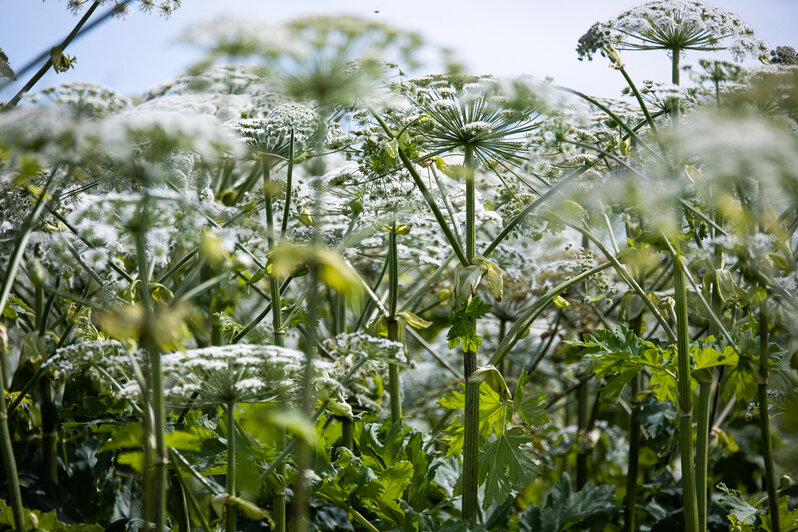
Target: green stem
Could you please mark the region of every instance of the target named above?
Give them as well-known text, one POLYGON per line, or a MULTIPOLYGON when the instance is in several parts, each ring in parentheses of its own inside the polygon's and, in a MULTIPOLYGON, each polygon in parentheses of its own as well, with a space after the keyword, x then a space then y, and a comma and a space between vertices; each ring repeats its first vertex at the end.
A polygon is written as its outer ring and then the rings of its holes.
POLYGON ((354 449, 353 428, 353 423, 351 418, 347 417, 341 417, 342 431, 342 436, 341 438, 342 446, 350 449, 354 449))
POLYGON ((610 262, 618 273, 640 298, 649 311, 650 311, 663 329, 671 342, 676 342, 677 338, 654 304, 648 297, 646 293, 613 254, 611 254, 604 244, 584 227, 564 222, 567 225, 578 231, 588 238, 605 256, 610 262))
MULTIPOLYGON (((235 424, 234 419, 235 403, 231 401, 226 406, 227 450, 227 461, 226 490, 229 496, 236 497, 236 455, 235 424)), ((228 504, 226 508, 226 532, 236 532, 237 511, 234 505, 228 504)))
POLYGON ((707 526, 708 486, 707 480, 708 476, 708 456, 710 413, 711 400, 714 389, 714 373, 708 369, 699 381, 699 399, 697 413, 697 430, 695 455, 697 504, 699 523, 699 532, 706 532, 707 526))
MULTIPOLYGON (((303 349, 305 355, 301 396, 301 408, 306 416, 311 417, 315 401, 313 391, 314 358, 317 341, 317 326, 320 314, 318 297, 319 267, 315 263, 310 265, 309 284, 307 292, 307 321, 303 349)), ((308 473, 311 463, 312 449, 303 441, 299 441, 296 457, 297 473, 294 494, 294 532, 306 532, 308 528, 309 500, 307 491, 308 473)), ((313 216, 316 221, 313 228, 313 247, 317 248, 321 247, 322 200, 323 189, 321 179, 316 179, 312 182, 314 198, 313 216)), ((326 124, 320 120, 319 125, 312 141, 315 153, 320 153, 322 140, 326 135, 326 124)), ((315 174, 320 177, 323 170, 323 161, 319 158, 319 163, 315 168, 319 172, 315 174)), ((312 165, 310 172, 315 171, 312 165)))
MULTIPOLYGON (((465 266, 470 265, 470 262, 463 251, 451 229, 446 222, 445 218, 425 184, 412 163, 403 150, 399 150, 399 156, 403 164, 410 174, 414 182, 419 189, 428 205, 432 211, 445 237, 460 261, 465 266)), ((394 138, 394 134, 387 125, 377 113, 372 110, 372 114, 386 132, 390 138, 394 138)))
POLYGON ((470 264, 476 253, 476 234, 475 181, 475 163, 474 159, 473 148, 470 144, 465 144, 465 156, 464 160, 466 188, 466 257, 470 264))
POLYGON ((587 482, 588 470, 589 451, 586 447, 587 434, 588 430, 589 402, 590 393, 589 380, 582 381, 577 389, 577 409, 578 447, 576 469, 576 491, 581 490, 587 482))
POLYGON ((16 530, 24 532, 26 530, 24 524, 24 510, 22 502, 19 480, 8 423, 8 417, 5 393, 6 378, 5 329, 3 328, 0 332, 0 358, 0 413, 0 454, 2 454, 3 467, 9 491, 9 498, 16 530))
POLYGON ((477 359, 475 351, 465 351, 463 357, 465 381, 464 437, 463 460, 463 486, 462 519, 470 522, 472 526, 476 524, 478 513, 478 466, 479 444, 478 440, 479 434, 479 383, 469 382, 469 377, 477 368, 477 359))
POLYGON ((174 473, 174 477, 182 488, 182 491, 192 509, 199 519, 203 527, 206 532, 211 532, 211 528, 200 508, 199 504, 191 490, 186 484, 181 473, 178 460, 174 456, 175 451, 171 449, 169 458, 174 473))
MULTIPOLYGON (((672 51, 672 81, 673 85, 680 86, 680 50, 677 49, 672 51)), ((680 101, 678 97, 672 99, 671 102, 674 122, 676 120, 680 112, 680 101)))
POLYGON ((639 417, 641 409, 638 396, 641 390, 641 376, 638 372, 632 379, 631 384, 631 390, 633 405, 629 426, 630 443, 627 476, 627 486, 624 529, 625 532, 634 532, 636 529, 636 510, 640 445, 640 424, 639 417))
MULTIPOLYGON (((642 379, 641 373, 637 373, 631 380, 631 392, 632 410, 629 423, 629 453, 627 473, 627 490, 625 504, 624 532, 634 532, 636 528, 636 510, 640 445, 640 433, 641 429, 639 416, 641 411, 639 395, 641 391, 642 379)), ((642 313, 631 320, 631 330, 637 336, 641 335, 643 318, 642 313)))
POLYGON ((674 275, 675 306, 677 334, 679 428, 683 497, 685 525, 686 532, 698 532, 699 526, 695 476, 693 456, 692 416, 691 362, 689 348, 689 331, 687 305, 687 294, 685 282, 685 273, 683 268, 684 258, 677 254, 674 258, 673 276, 674 275))
POLYGON ((758 392, 759 400, 759 416, 763 458, 765 463, 765 480, 771 524, 770 530, 774 532, 781 532, 779 512, 770 428, 769 405, 768 393, 769 353, 768 316, 767 301, 763 300, 760 304, 760 310, 759 331, 760 339, 758 392))
POLYGON ((286 237, 288 222, 290 213, 290 209, 292 190, 292 180, 294 164, 294 131, 292 127, 289 142, 289 154, 286 179, 286 184, 284 208, 281 223, 281 227, 280 236, 282 240, 286 237))
POLYGON ((44 376, 39 380, 40 391, 42 398, 41 406, 43 466, 43 479, 46 492, 50 495, 54 494, 54 489, 58 484, 57 446, 58 444, 58 414, 52 396, 52 387, 50 377, 44 376))
MULTIPOLYGON (((283 329, 281 297, 281 289, 277 279, 269 276, 274 346, 285 347, 285 333, 283 329)), ((286 516, 285 473, 285 464, 278 466, 276 473, 278 478, 273 500, 273 513, 277 532, 286 532, 286 516)), ((264 158, 263 165, 263 183, 268 244, 270 251, 274 250, 275 243, 274 234, 272 184, 270 177, 269 166, 264 158)), ((285 429, 278 429, 278 451, 285 447, 286 433, 285 429)), ((290 202, 290 174, 293 167, 289 166, 289 175, 286 193, 286 207, 290 202)), ((284 213, 284 228, 287 221, 287 214, 284 213)), ((285 228, 281 230, 281 237, 284 236, 285 228)), ((293 145, 293 130, 290 143, 293 145)), ((293 164, 289 160, 289 165, 293 164)))
MULTIPOLYGON (((387 322, 387 332, 389 340, 400 341, 399 324, 396 318, 398 303, 398 261, 396 223, 395 218, 389 236, 389 302, 387 322)), ((389 363, 389 392, 392 423, 400 423, 402 415, 401 392, 399 368, 396 364, 389 363)))
MULTIPOLYGON (((470 376, 477 368, 477 351, 464 351, 463 360, 465 387, 464 431, 463 464, 462 482, 463 486, 462 518, 472 525, 476 524, 479 510, 478 501, 479 418, 479 383, 470 382, 470 376)), ((466 187, 466 258, 469 265, 476 254, 475 193, 474 175, 475 171, 473 149, 470 144, 466 144, 465 149, 466 187)), ((476 330, 476 320, 471 320, 471 327, 476 330)))
MULTIPOLYGON (((499 342, 503 341, 506 336, 507 323, 507 319, 500 317, 498 338, 499 342)), ((499 368, 502 375, 506 378, 509 374, 509 360, 505 357, 501 364, 499 368)))
POLYGON ((528 205, 507 224, 493 240, 483 252, 483 256, 488 257, 504 239, 506 239, 513 230, 517 226, 533 211, 543 203, 574 181, 586 171, 589 169, 589 166, 582 166, 561 179, 553 186, 528 205))
POLYGON ((154 337, 155 319, 149 285, 149 273, 146 250, 146 235, 149 216, 148 212, 150 198, 147 190, 141 200, 136 243, 141 304, 144 310, 144 324, 141 339, 141 345, 149 357, 149 371, 147 377, 144 409, 145 449, 146 465, 144 485, 144 515, 146 520, 154 524, 155 532, 163 532, 166 528, 166 449, 164 437, 165 419, 160 347, 154 337))
MULTIPOLYGON (((32 77, 15 95, 5 106, 6 108, 15 107, 24 96, 47 72, 52 65, 52 55, 48 53, 48 59, 32 77)), ((96 0, 84 14, 66 38, 57 47, 62 53, 79 32, 100 5, 102 1, 96 0)), ((105 20, 110 12, 102 19, 105 20)))
POLYGON ((504 357, 509 351, 517 343, 522 332, 528 328, 553 301, 555 297, 569 288, 602 271, 610 267, 611 263, 608 262, 581 273, 553 288, 536 301, 514 322, 503 341, 499 345, 494 353, 491 357, 488 363, 495 366, 499 365, 504 357))

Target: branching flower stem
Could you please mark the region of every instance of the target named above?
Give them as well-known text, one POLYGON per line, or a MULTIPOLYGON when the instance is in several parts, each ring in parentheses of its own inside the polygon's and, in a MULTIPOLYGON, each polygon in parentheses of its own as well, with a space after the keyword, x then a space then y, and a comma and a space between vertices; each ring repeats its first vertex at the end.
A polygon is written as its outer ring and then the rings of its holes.
POLYGON ((647 296, 645 292, 626 269, 598 238, 594 235, 586 228, 580 225, 574 224, 564 221, 565 224, 581 233, 594 243, 610 262, 618 273, 624 280, 635 292, 641 299, 646 307, 652 314, 666 333, 670 342, 674 343, 678 340, 675 334, 656 308, 653 303, 647 296))
MULTIPOLYGON (((118 11, 116 7, 111 8, 97 20, 84 29, 85 24, 100 5, 101 1, 97 0, 90 7, 63 41, 55 47, 62 52, 77 37, 89 31, 99 24, 105 21, 118 11)), ((46 62, 42 66, 5 106, 5 108, 10 108, 16 106, 19 102, 47 72, 52 65, 52 58, 49 50, 42 54, 33 61, 21 69, 18 75, 22 75, 40 61, 47 58, 46 62)), ((133 0, 123 0, 121 4, 128 4, 133 0)))
MULTIPOLYGON (((414 182, 419 189, 428 205, 432 211, 447 241, 450 245, 457 256, 461 264, 465 266, 471 265, 451 229, 446 222, 445 218, 426 185, 412 163, 403 150, 399 150, 398 154, 403 164, 410 174, 414 182)), ((393 133, 389 127, 374 110, 372 114, 391 139, 395 138, 393 133)))

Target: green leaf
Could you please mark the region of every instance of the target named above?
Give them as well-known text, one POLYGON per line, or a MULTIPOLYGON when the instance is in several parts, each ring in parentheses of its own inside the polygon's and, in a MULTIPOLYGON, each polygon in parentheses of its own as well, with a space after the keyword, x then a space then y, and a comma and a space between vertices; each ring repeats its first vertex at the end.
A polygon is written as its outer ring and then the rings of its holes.
MULTIPOLYGON (((505 429, 512 416, 512 402, 508 400, 503 400, 493 388, 481 386, 479 404, 479 432, 481 441, 485 441, 492 435, 496 433, 501 434, 505 429)), ((461 453, 464 441, 464 415, 462 411, 452 422, 445 432, 450 438, 447 456, 453 456, 461 453)), ((451 392, 438 402, 442 406, 455 410, 463 410, 465 403, 464 394, 460 392, 451 392)))
MULTIPOLYGON (((30 510, 23 508, 23 517, 26 530, 32 530, 50 532, 102 532, 104 527, 94 524, 66 524, 58 520, 56 510, 44 513, 38 510, 30 510)), ((12 510, 3 499, 0 499, 0 525, 4 525, 13 531, 15 524, 12 510)))
POLYGON ((120 453, 117 460, 120 464, 129 466, 138 472, 143 472, 146 464, 145 461, 146 459, 144 451, 131 451, 129 452, 120 453))
POLYGON ((473 323, 488 313, 492 309, 492 305, 484 302, 478 296, 474 296, 466 305, 459 300, 455 300, 451 317, 451 327, 447 335, 448 343, 450 350, 461 344, 464 351, 476 351, 482 345, 481 338, 476 332, 473 323))
POLYGON ((211 505, 218 516, 223 519, 225 517, 228 507, 233 507, 240 511, 250 519, 258 521, 264 519, 269 515, 267 511, 259 507, 250 501, 224 493, 211 497, 211 505))
POLYGON ((612 518, 614 514, 619 513, 619 507, 615 506, 615 488, 611 486, 595 486, 589 482, 578 492, 572 491, 570 477, 565 472, 557 483, 549 490, 540 506, 530 505, 521 517, 520 526, 520 532, 557 532, 570 529, 577 530, 584 530, 589 528, 601 530, 602 526, 601 522, 612 518))
POLYGON ((721 353, 711 347, 706 347, 702 348, 697 346, 691 346, 690 350, 695 362, 695 370, 699 370, 722 365, 727 365, 736 366, 738 363, 738 356, 732 346, 726 346, 721 353))
POLYGON ((491 292, 496 300, 500 302, 503 296, 503 287, 502 272, 496 263, 488 259, 481 255, 475 255, 472 262, 486 268, 485 275, 488 282, 491 292))
POLYGON ((502 399, 510 399, 511 395, 510 391, 503 377, 499 371, 495 366, 489 364, 474 371, 469 378, 468 381, 474 383, 486 383, 498 393, 502 399))
POLYGON ((424 329, 430 327, 433 323, 429 321, 425 320, 414 314, 408 310, 406 310, 397 314, 397 318, 402 318, 405 322, 408 325, 414 329, 424 329))
POLYGON ((530 394, 523 394, 519 399, 514 399, 514 407, 516 413, 522 421, 534 427, 539 427, 546 424, 549 420, 546 414, 546 405, 542 402, 546 399, 546 394, 542 392, 535 392, 530 394))
POLYGON ((202 443, 202 438, 195 433, 176 430, 171 432, 164 434, 164 442, 167 447, 179 450, 196 451, 200 450, 202 443))
POLYGON ((143 446, 143 430, 141 424, 130 424, 121 426, 114 424, 104 424, 96 427, 95 432, 110 432, 112 436, 101 445, 100 451, 111 450, 125 448, 138 448, 143 446))
POLYGON ((728 489, 725 484, 719 483, 717 487, 723 493, 718 498, 718 503, 726 509, 735 519, 741 523, 753 525, 756 521, 756 516, 765 512, 764 510, 760 510, 748 503, 742 496, 739 491, 728 489))
POLYGON ((541 470, 534 452, 522 446, 533 441, 533 437, 525 433, 519 427, 514 427, 500 434, 493 440, 488 442, 483 448, 480 459, 479 473, 480 483, 485 482, 485 489, 482 508, 487 509, 491 504, 503 502, 509 493, 534 481, 540 474, 541 470))

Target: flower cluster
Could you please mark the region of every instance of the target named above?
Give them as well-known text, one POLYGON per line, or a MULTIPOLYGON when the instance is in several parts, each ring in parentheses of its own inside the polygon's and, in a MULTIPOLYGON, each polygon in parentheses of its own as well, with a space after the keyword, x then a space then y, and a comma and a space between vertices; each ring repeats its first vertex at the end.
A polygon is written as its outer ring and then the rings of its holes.
POLYGON ((746 56, 759 56, 768 52, 767 44, 757 36, 751 27, 744 23, 735 13, 698 0, 654 0, 628 10, 606 22, 595 25, 580 39, 578 51, 580 56, 590 59, 592 54, 609 46, 622 50, 649 50, 660 49, 678 53, 687 50, 717 50, 728 49, 739 60, 746 56))

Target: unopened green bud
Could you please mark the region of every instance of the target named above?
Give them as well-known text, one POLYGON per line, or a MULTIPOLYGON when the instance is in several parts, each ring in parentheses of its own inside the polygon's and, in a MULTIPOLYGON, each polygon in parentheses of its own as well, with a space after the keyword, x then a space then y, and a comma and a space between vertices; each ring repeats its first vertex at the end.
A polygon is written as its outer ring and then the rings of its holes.
POLYGON ((27 261, 26 265, 28 276, 32 283, 36 286, 42 286, 45 281, 46 277, 46 273, 43 267, 38 259, 32 258, 27 261))

